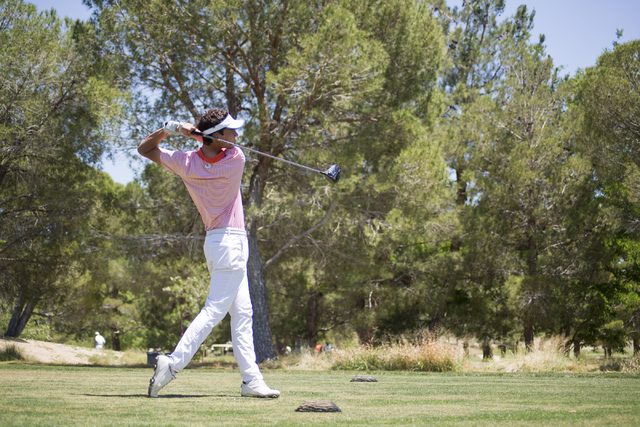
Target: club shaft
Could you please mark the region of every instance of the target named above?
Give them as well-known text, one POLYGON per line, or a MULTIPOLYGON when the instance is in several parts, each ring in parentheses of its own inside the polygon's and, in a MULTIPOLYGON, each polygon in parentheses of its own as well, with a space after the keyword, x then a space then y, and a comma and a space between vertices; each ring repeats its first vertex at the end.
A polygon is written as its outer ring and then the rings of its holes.
POLYGON ((319 170, 303 165, 275 156, 241 145, 207 135, 203 134, 199 132, 192 132, 193 134, 209 138, 214 140, 232 145, 242 149, 246 149, 247 150, 263 156, 271 158, 277 160, 299 167, 318 173, 323 174, 323 172, 319 170))

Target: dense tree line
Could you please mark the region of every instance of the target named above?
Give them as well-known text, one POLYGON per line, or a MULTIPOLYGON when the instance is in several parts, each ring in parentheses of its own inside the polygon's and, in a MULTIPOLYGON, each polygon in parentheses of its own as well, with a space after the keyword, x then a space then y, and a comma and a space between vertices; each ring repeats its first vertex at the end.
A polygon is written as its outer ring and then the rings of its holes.
MULTIPOLYGON (((208 108, 222 106, 248 123, 239 140, 250 147, 307 165, 341 164, 344 178, 335 186, 298 169, 249 153, 243 191, 251 253, 249 272, 258 360, 276 357, 280 345, 313 345, 322 338, 356 335, 365 344, 423 328, 447 329, 463 339, 481 340, 489 357, 492 345, 532 347, 535 335, 560 334, 577 355, 583 345, 603 345, 609 352, 621 350, 629 340, 638 351, 640 247, 637 242, 640 195, 638 176, 640 42, 617 44, 598 59, 598 64, 569 78, 555 67, 541 40, 530 39, 535 15, 522 5, 512 17, 504 17, 505 0, 473 0, 453 9, 442 0, 333 0, 314 4, 302 0, 209 2, 189 1, 89 0, 95 14, 89 22, 62 20, 52 12, 41 13, 20 0, 0 0, 0 289, 7 336, 19 336, 30 318, 45 318, 58 335, 84 337, 95 329, 107 330, 113 348, 174 346, 205 298, 201 220, 180 180, 157 165, 148 164, 139 178, 123 187, 96 169, 104 152, 131 147, 167 118, 193 120, 208 108)), ((210 339, 226 342, 230 331, 223 324, 210 339)), ((185 139, 167 139, 177 149, 193 149, 185 139)))

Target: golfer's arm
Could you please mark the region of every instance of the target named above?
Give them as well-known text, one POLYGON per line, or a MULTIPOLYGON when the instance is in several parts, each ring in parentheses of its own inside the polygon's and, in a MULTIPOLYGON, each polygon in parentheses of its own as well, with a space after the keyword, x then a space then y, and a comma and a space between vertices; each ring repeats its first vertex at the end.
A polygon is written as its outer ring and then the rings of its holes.
POLYGON ((138 147, 138 153, 143 156, 151 160, 156 163, 161 164, 160 160, 160 156, 161 152, 158 148, 159 143, 169 135, 162 130, 164 129, 159 129, 154 132, 148 135, 138 147))

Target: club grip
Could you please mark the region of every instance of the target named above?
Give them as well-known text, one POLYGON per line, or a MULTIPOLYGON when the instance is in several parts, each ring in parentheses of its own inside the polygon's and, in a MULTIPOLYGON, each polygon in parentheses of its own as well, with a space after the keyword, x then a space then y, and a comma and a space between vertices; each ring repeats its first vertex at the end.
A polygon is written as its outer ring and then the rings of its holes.
POLYGON ((164 123, 163 131, 168 134, 173 135, 177 135, 181 133, 181 129, 182 127, 181 122, 175 121, 168 121, 164 123))

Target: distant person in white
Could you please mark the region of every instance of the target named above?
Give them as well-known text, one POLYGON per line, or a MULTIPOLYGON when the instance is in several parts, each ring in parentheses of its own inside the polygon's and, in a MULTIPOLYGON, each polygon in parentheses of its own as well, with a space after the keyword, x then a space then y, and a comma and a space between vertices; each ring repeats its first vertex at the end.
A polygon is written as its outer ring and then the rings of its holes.
POLYGON ((103 349, 103 347, 106 341, 103 336, 101 336, 99 332, 95 332, 95 348, 98 349, 103 349))

